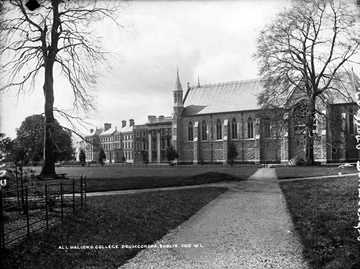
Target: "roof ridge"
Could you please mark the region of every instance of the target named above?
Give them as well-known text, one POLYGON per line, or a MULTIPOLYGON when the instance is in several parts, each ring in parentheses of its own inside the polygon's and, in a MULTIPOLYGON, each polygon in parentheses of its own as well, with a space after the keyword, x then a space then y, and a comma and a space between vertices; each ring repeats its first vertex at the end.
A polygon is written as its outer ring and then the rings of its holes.
POLYGON ((228 85, 244 83, 259 81, 263 81, 263 79, 259 78, 254 78, 256 79, 239 80, 235 81, 231 81, 218 83, 202 84, 200 87, 196 86, 190 86, 190 89, 202 88, 209 87, 217 86, 228 85))

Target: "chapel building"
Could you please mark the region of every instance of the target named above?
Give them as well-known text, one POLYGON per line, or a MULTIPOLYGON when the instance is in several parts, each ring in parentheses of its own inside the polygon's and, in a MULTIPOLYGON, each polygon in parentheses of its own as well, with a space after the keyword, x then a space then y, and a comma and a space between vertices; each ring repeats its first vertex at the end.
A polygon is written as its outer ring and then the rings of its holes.
MULTIPOLYGON (((226 162, 230 143, 234 144, 239 153, 235 162, 248 163, 270 162, 275 163, 285 163, 294 158, 305 159, 304 121, 305 117, 303 113, 307 98, 295 88, 289 91, 289 96, 282 113, 273 109, 265 109, 258 104, 258 96, 265 90, 261 80, 248 80, 204 85, 188 86, 185 92, 183 91, 178 72, 173 93, 174 94, 173 122, 172 127, 173 131, 172 142, 179 154, 179 162, 193 163, 226 162), (294 107, 291 111, 284 112, 287 107, 294 107)), ((322 162, 335 162, 356 161, 358 156, 356 146, 354 118, 356 111, 356 104, 348 94, 354 92, 346 88, 342 94, 333 93, 328 95, 326 105, 319 104, 317 108, 324 117, 316 117, 314 133, 314 153, 315 161, 322 162)), ((348 83, 350 88, 353 83, 348 83)))

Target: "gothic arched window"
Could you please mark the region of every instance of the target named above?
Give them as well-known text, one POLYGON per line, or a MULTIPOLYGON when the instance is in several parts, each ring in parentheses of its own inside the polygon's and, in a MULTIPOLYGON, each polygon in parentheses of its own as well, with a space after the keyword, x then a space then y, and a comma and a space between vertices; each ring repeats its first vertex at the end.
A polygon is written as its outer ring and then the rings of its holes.
POLYGON ((264 118, 262 121, 263 125, 262 123, 263 131, 263 136, 266 138, 270 137, 271 132, 269 131, 271 131, 270 120, 268 118, 264 118))
POLYGON ((222 139, 222 124, 220 119, 218 119, 216 125, 216 129, 217 133, 216 138, 218 140, 222 139))
POLYGON ((301 102, 293 109, 292 114, 292 115, 294 126, 294 130, 296 134, 304 134, 305 132, 305 126, 307 118, 308 111, 307 106, 305 103, 301 102))
POLYGON ((248 138, 253 138, 254 136, 253 120, 251 117, 249 117, 247 122, 248 132, 248 138))
POLYGON ((188 141, 193 141, 193 123, 190 121, 188 124, 188 141))
POLYGON ((354 116, 354 112, 352 108, 350 108, 349 111, 349 124, 348 122, 349 129, 348 127, 349 131, 349 134, 355 134, 356 126, 355 127, 354 116))
POLYGON ((237 122, 235 118, 233 118, 231 126, 231 137, 232 139, 236 139, 238 138, 237 131, 237 122))
POLYGON ((201 135, 201 139, 203 140, 207 140, 207 124, 205 120, 202 121, 201 135))

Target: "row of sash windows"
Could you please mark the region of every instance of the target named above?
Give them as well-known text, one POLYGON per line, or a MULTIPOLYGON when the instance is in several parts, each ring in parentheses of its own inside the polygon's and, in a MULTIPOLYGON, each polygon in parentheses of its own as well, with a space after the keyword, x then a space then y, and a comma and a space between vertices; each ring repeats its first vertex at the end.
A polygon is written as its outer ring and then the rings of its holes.
MULTIPOLYGON (((247 138, 253 138, 254 136, 254 130, 253 119, 249 116, 247 123, 247 138)), ((221 140, 223 136, 223 133, 222 122, 219 118, 216 122, 216 138, 217 140, 221 140)), ((208 140, 208 128, 207 123, 204 119, 201 124, 201 140, 208 140)), ((234 117, 231 122, 231 139, 238 139, 237 125, 237 121, 234 117)), ((194 139, 194 129, 193 122, 189 120, 188 127, 188 141, 193 141, 194 139)))

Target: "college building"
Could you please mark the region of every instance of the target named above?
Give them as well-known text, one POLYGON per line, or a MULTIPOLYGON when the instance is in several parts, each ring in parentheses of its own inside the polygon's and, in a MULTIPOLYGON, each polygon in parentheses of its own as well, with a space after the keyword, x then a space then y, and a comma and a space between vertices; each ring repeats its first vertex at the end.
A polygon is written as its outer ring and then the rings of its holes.
MULTIPOLYGON (((190 86, 189 82, 185 90, 183 90, 178 71, 173 92, 173 115, 167 117, 149 115, 146 123, 140 124, 135 124, 134 120, 123 121, 120 129, 106 122, 103 127, 92 130, 86 137, 87 144, 85 149, 87 161, 97 161, 100 148, 105 150, 107 163, 125 162, 130 163, 161 163, 166 162, 166 148, 172 145, 177 151, 179 155, 178 163, 226 163, 230 144, 235 145, 238 155, 235 162, 244 163, 257 163, 261 162, 276 163, 285 163, 294 158, 304 159, 305 153, 305 141, 304 136, 305 124, 306 96, 296 88, 289 90, 289 95, 282 109, 265 109, 258 104, 258 97, 264 90, 264 86, 261 80, 248 80, 211 84, 190 86)), ((354 93, 353 83, 348 83, 348 88, 341 95, 336 91, 327 95, 325 101, 317 106, 318 116, 315 120, 313 135, 315 160, 319 162, 335 162, 356 161, 358 156, 356 148, 354 117, 357 107, 350 93, 354 93)))

